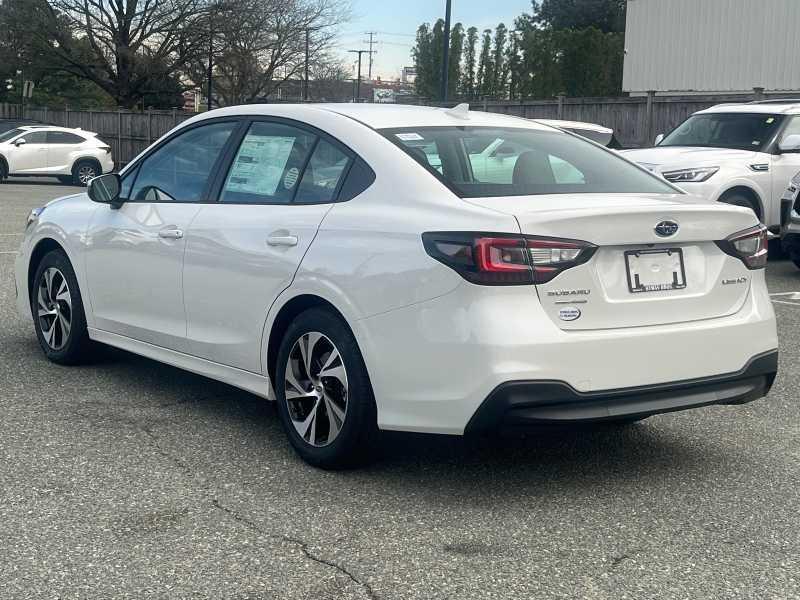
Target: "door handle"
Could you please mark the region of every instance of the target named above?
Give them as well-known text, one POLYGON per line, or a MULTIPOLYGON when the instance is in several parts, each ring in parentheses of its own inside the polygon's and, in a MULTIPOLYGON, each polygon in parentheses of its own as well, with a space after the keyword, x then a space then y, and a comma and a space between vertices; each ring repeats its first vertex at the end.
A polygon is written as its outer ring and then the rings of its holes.
POLYGON ((184 233, 181 229, 173 228, 168 229, 163 229, 158 232, 158 237, 165 239, 171 239, 175 240, 183 238, 184 233))
POLYGON ((285 246, 289 247, 296 246, 299 241, 299 237, 292 235, 270 235, 267 239, 267 244, 270 246, 285 246))

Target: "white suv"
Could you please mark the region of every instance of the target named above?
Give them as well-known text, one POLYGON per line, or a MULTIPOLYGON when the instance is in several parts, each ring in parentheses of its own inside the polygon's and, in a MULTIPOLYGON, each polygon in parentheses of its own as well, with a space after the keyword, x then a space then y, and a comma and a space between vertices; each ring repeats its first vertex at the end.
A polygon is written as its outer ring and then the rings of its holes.
POLYGON ((98 138, 97 134, 79 129, 73 129, 51 126, 25 126, 10 130, 0 135, 0 182, 8 176, 55 176, 64 183, 86 186, 92 178, 113 171, 114 165, 110 147, 98 138))
POLYGON ((655 148, 624 151, 624 156, 657 173, 691 193, 709 200, 752 208, 761 221, 775 234, 779 228, 781 198, 790 180, 800 169, 800 100, 773 100, 744 104, 730 104, 718 105, 694 114, 666 136, 658 135, 655 148))

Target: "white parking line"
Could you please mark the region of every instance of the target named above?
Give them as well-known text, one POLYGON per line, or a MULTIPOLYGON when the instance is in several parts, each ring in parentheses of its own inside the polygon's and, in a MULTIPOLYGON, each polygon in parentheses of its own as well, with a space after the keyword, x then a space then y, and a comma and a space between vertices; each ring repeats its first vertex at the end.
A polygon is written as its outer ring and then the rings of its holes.
POLYGON ((25 234, 21 233, 0 233, 0 237, 7 236, 21 236, 25 234))
POLYGON ((793 306, 800 307, 800 292, 778 292, 776 293, 771 293, 770 295, 773 303, 793 306))
POLYGON ((17 252, 15 251, 0 251, 0 254, 17 254, 17 252))

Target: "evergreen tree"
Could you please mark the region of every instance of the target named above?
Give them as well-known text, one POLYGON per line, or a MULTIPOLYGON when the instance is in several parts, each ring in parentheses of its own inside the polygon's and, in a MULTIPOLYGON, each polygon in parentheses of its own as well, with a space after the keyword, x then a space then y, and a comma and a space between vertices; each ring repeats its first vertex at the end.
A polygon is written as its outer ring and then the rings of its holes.
POLYGON ((492 78, 491 67, 491 30, 487 29, 483 32, 481 49, 478 66, 476 86, 479 94, 488 96, 492 78))
POLYGON ((496 27, 494 38, 494 43, 492 57, 492 75, 491 96, 505 98, 506 90, 507 72, 505 62, 505 49, 508 31, 505 24, 501 23, 496 27))
POLYGON ((418 27, 416 38, 416 43, 412 51, 416 71, 415 86, 415 93, 421 97, 430 98, 434 97, 434 91, 435 81, 433 73, 433 36, 428 23, 423 23, 418 27))
POLYGON ((451 98, 457 96, 459 90, 462 86, 460 85, 462 76, 460 68, 462 60, 462 54, 464 46, 464 26, 460 23, 456 23, 451 30, 450 39, 448 67, 448 97, 451 98))
POLYGON ((478 36, 478 32, 477 28, 473 26, 467 30, 463 53, 464 55, 463 76, 461 82, 461 94, 467 98, 475 96, 476 90, 476 57, 478 36))

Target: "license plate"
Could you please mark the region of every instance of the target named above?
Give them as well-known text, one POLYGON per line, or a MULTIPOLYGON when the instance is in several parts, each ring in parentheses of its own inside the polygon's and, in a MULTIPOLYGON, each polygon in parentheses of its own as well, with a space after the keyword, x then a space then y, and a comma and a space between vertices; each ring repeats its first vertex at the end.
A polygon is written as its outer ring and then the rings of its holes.
POLYGON ((682 251, 679 247, 669 249, 625 251, 625 257, 628 285, 631 293, 638 293, 666 291, 686 288, 685 272, 682 251))

